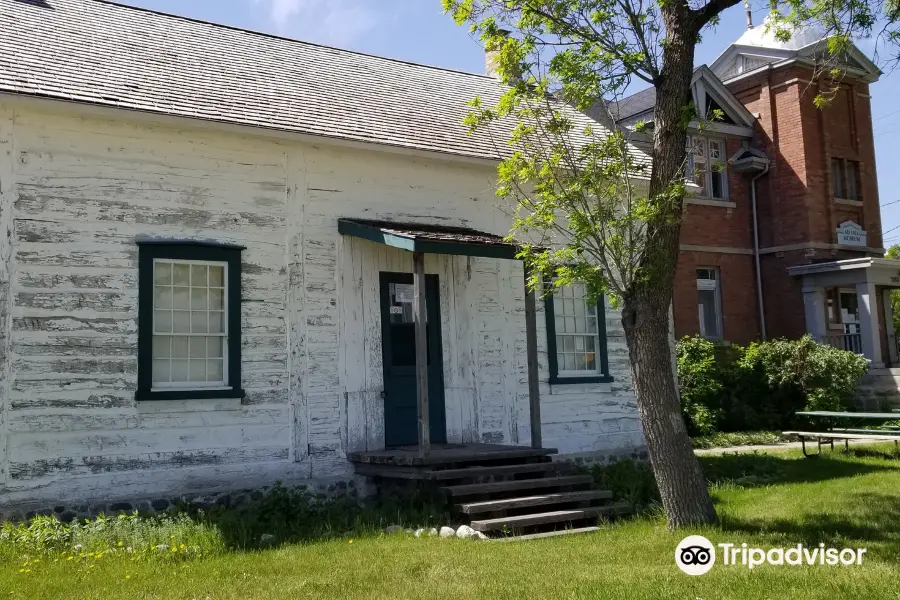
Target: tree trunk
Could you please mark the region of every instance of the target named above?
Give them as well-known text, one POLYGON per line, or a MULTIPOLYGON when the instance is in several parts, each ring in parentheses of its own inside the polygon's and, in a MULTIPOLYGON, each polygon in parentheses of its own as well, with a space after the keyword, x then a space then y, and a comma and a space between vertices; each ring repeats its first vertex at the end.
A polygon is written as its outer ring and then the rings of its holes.
POLYGON ((666 32, 661 75, 656 83, 657 88, 654 127, 653 165, 649 191, 651 200, 659 210, 648 223, 646 247, 639 263, 640 275, 623 298, 623 321, 631 362, 634 389, 656 480, 670 528, 715 522, 716 515, 699 462, 693 452, 683 419, 673 370, 669 331, 669 315, 678 256, 683 200, 683 193, 673 192, 672 183, 683 179, 686 150, 686 127, 685 108, 688 103, 693 69, 694 47, 699 29, 694 16, 686 4, 664 3, 661 10, 666 32))
POLYGON ((657 294, 648 294, 630 300, 623 306, 625 315, 637 313, 641 317, 636 321, 625 320, 625 333, 630 355, 634 389, 654 474, 670 528, 716 522, 716 515, 700 465, 693 451, 683 418, 675 382, 669 334, 669 304, 657 294))

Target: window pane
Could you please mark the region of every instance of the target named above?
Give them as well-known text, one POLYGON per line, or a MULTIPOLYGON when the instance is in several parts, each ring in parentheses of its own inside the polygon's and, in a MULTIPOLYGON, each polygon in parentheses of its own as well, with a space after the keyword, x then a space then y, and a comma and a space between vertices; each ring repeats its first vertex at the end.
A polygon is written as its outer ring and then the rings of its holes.
POLYGON ((191 311, 191 333, 207 333, 208 329, 208 313, 205 311, 191 311))
POLYGON ((724 186, 724 168, 714 169, 710 174, 712 187, 711 188, 711 197, 718 199, 725 199, 724 186))
POLYGON ((836 158, 832 160, 833 190, 834 197, 844 198, 843 175, 843 161, 836 158))
POLYGON ((207 287, 207 271, 208 267, 205 265, 191 265, 191 271, 190 280, 192 286, 207 287))
POLYGON ((154 312, 154 332, 163 333, 167 333, 172 331, 172 312, 167 310, 158 310, 154 312))
POLYGON ((571 371, 576 369, 575 368, 574 354, 565 354, 564 357, 565 370, 571 371))
POLYGON ((188 360, 183 359, 181 360, 172 360, 171 367, 172 382, 188 382, 188 360))
POLYGON ((158 262, 154 264, 154 281, 156 284, 171 285, 172 271, 172 265, 169 263, 158 262))
POLYGON ((587 371, 597 371, 596 359, 596 355, 593 353, 588 353, 586 356, 586 361, 585 366, 587 371))
POLYGON ((718 338, 722 336, 719 330, 719 320, 718 309, 716 301, 716 290, 702 289, 698 291, 698 304, 701 335, 708 338, 718 338))
POLYGON ((211 360, 207 361, 207 380, 212 382, 224 380, 223 373, 223 361, 221 360, 211 360))
POLYGON ((556 333, 565 333, 565 323, 563 317, 556 315, 555 318, 556 333))
POLYGON ((180 310, 185 310, 190 308, 190 288, 186 287, 174 287, 173 308, 180 310))
POLYGON ((694 166, 693 183, 700 188, 699 194, 703 196, 707 195, 706 174, 706 164, 695 160, 694 166))
POLYGON ((597 333, 597 317, 588 317, 586 320, 587 332, 590 333, 597 333))
POLYGON ((190 266, 185 264, 175 264, 173 267, 173 281, 175 286, 188 286, 190 283, 189 272, 190 274, 190 266))
POLYGON ((220 337, 209 337, 207 340, 207 356, 211 358, 220 358, 224 356, 223 349, 223 342, 224 338, 220 337))
POLYGON ((192 382, 206 382, 206 360, 190 360, 189 375, 189 380, 192 382))
POLYGON ((584 336, 576 336, 575 339, 575 349, 579 351, 584 351, 585 349, 585 340, 584 336))
POLYGON ((207 308, 208 296, 206 288, 191 288, 191 308, 194 310, 206 310, 207 308))
POLYGON ((574 336, 565 336, 563 348, 565 352, 572 352, 575 350, 574 343, 574 336))
POLYGON ((152 367, 152 382, 157 383, 166 383, 170 381, 169 360, 153 360, 152 367))
POLYGON ((859 195, 858 193, 859 169, 858 167, 859 163, 852 161, 847 161, 846 198, 850 199, 857 200, 859 195))
POLYGON ((224 312, 209 312, 209 333, 221 333, 225 332, 224 316, 224 312))
POLYGON ((162 308, 167 309, 172 308, 172 288, 168 286, 157 286, 154 290, 154 304, 155 308, 162 308))
POLYGON ((190 358, 206 358, 206 337, 190 337, 190 358))
POLYGON ((169 358, 170 354, 170 344, 171 336, 165 336, 153 335, 153 358, 169 358))
POLYGON ((176 310, 174 313, 174 333, 190 333, 190 313, 187 311, 180 311, 176 310))
POLYGON ((224 309, 224 294, 223 290, 211 289, 209 292, 209 308, 213 310, 220 309, 224 309))
POLYGON ((172 358, 188 358, 189 338, 184 336, 172 336, 172 358))
POLYGON ((218 266, 209 266, 209 287, 224 287, 224 267, 218 266))
POLYGON ((721 143, 717 141, 709 141, 709 158, 713 160, 721 160, 722 156, 721 143))

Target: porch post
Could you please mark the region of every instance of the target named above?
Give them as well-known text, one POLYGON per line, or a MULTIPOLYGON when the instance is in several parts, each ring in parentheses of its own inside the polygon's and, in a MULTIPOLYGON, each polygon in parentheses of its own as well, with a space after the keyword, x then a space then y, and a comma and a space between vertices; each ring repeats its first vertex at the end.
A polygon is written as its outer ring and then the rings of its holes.
POLYGON ((413 252, 413 281, 414 291, 413 302, 415 347, 416 355, 415 359, 416 371, 418 418, 418 442, 419 456, 424 457, 430 453, 430 429, 428 387, 426 317, 426 300, 424 262, 424 254, 420 252, 413 252))
POLYGON ((822 287, 803 286, 803 296, 806 326, 806 331, 817 341, 824 342, 827 334, 825 321, 826 309, 825 289, 822 287))
POLYGON ((529 289, 528 284, 529 270, 526 265, 525 272, 525 307, 527 367, 531 436, 531 447, 539 450, 542 446, 541 417, 538 372, 536 317, 536 299, 534 290, 529 289))
POLYGON ((884 319, 888 344, 887 353, 889 361, 891 365, 897 365, 899 357, 898 354, 897 341, 893 326, 893 312, 891 300, 891 295, 892 289, 888 288, 882 290, 882 300, 884 319))
POLYGON ((877 301, 875 284, 870 282, 856 284, 860 318, 860 330, 862 351, 864 356, 875 366, 883 366, 881 350, 879 339, 879 332, 877 308, 877 301))

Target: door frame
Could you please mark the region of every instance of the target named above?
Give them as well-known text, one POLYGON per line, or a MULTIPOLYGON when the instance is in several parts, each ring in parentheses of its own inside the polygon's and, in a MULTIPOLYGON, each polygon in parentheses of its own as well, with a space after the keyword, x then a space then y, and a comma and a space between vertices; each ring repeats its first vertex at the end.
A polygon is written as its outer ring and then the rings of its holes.
MULTIPOLYGON (((446 443, 447 434, 446 427, 446 398, 443 373, 442 334, 439 276, 435 274, 425 274, 426 311, 428 323, 434 324, 429 330, 427 341, 431 358, 431 363, 428 369, 429 407, 429 428, 434 423, 439 430, 439 436, 431 429, 431 442, 436 443, 446 443), (434 389, 439 390, 439 398, 430 392, 434 389)), ((386 391, 390 365, 390 345, 388 341, 390 325, 388 319, 389 283, 413 284, 413 273, 379 271, 379 310, 382 336, 381 345, 383 382, 382 389, 386 391)), ((387 407, 387 398, 383 391, 383 411, 385 422, 389 417, 387 407)), ((389 448, 389 442, 385 436, 385 446, 389 448)), ((415 366, 409 368, 415 373, 415 366)))

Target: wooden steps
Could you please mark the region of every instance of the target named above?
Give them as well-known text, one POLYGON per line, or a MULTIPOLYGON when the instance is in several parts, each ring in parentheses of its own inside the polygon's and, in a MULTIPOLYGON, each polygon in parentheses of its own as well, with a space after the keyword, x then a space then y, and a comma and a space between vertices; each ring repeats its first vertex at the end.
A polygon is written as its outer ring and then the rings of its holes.
POLYGON ((555 463, 546 458, 546 461, 507 465, 481 466, 473 466, 458 468, 414 467, 398 467, 383 465, 374 465, 362 464, 356 466, 356 472, 364 476, 406 479, 416 479, 436 481, 479 479, 490 478, 508 478, 528 474, 544 474, 551 473, 558 474, 572 472, 573 468, 569 463, 555 463))
POLYGON ((474 530, 484 532, 500 530, 510 530, 514 531, 525 527, 561 523, 568 523, 590 519, 596 519, 605 514, 622 514, 616 512, 628 509, 627 505, 613 505, 601 506, 582 509, 551 511, 547 512, 490 519, 472 520, 470 525, 474 530))
POLYGON ((441 488, 449 495, 455 497, 483 494, 494 494, 504 492, 518 491, 569 486, 583 486, 590 485, 594 479, 589 475, 574 475, 570 476, 563 476, 485 483, 458 485, 441 488))
POLYGON ((534 539, 594 531, 599 518, 612 517, 630 512, 625 503, 612 503, 612 492, 593 489, 593 477, 579 472, 573 464, 565 462, 553 462, 550 455, 556 450, 482 444, 460 445, 448 444, 433 450, 428 457, 419 457, 414 448, 407 448, 351 454, 358 474, 373 478, 377 485, 396 486, 390 489, 409 489, 410 484, 440 491, 452 505, 461 522, 469 522, 474 529, 497 539, 534 539))
POLYGON ((477 514, 540 506, 579 503, 592 500, 603 500, 612 498, 612 493, 604 490, 588 490, 584 491, 569 492, 512 498, 468 503, 456 505, 463 514, 477 514))
POLYGON ((601 528, 594 526, 587 527, 560 529, 538 533, 528 534, 517 536, 491 538, 490 541, 499 542, 525 541, 532 540, 556 537, 567 535, 575 535, 596 532, 601 528))

